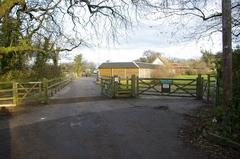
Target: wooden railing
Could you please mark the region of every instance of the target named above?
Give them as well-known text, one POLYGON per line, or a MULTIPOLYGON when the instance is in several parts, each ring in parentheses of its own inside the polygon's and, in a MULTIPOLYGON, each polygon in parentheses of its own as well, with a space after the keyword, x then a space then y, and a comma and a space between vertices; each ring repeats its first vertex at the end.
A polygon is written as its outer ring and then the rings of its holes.
POLYGON ((0 107, 7 106, 5 107, 16 106, 17 100, 16 95, 17 91, 16 90, 17 86, 15 82, 0 82, 0 107))
POLYGON ((18 105, 28 101, 36 101, 47 102, 49 97, 56 93, 64 87, 71 82, 72 79, 68 78, 57 78, 55 79, 50 79, 52 80, 44 79, 42 80, 44 81, 34 82, 17 82, 13 81, 9 82, 0 82, 0 107, 9 107, 18 105))

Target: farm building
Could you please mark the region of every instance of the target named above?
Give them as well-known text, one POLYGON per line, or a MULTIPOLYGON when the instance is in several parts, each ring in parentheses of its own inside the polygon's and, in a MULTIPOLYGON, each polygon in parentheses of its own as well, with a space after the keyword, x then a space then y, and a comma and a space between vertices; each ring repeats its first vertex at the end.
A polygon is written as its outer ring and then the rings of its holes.
POLYGON ((123 78, 132 77, 130 76, 135 75, 141 78, 152 78, 156 77, 169 76, 170 72, 167 65, 163 64, 165 63, 159 60, 161 59, 157 59, 151 64, 152 63, 134 62, 110 62, 102 63, 99 67, 99 75, 102 76, 115 76, 115 75, 120 77, 123 78))

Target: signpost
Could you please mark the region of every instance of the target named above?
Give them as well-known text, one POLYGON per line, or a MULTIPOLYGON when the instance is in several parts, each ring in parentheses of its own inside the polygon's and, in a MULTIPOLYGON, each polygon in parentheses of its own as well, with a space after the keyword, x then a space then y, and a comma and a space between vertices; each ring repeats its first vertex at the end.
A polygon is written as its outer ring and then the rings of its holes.
POLYGON ((174 82, 171 80, 160 80, 161 86, 161 92, 164 93, 170 93, 171 91, 171 84, 174 82))

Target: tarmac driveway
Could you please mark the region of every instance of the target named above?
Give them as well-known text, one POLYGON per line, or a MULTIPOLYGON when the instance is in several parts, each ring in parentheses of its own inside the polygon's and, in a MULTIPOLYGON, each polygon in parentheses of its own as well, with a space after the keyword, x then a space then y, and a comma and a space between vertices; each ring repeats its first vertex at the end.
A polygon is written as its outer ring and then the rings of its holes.
POLYGON ((81 79, 77 79, 73 81, 61 91, 56 94, 52 99, 61 98, 67 98, 84 97, 94 97, 101 96, 101 91, 100 86, 96 85, 96 78, 94 77, 82 77, 81 79))
POLYGON ((156 98, 120 99, 115 99, 69 103, 56 104, 34 107, 25 107, 17 108, 10 118, 0 117, 0 159, 8 158, 19 159, 202 159, 207 158, 203 153, 194 148, 184 145, 178 137, 178 130, 185 124, 184 115, 199 107, 202 103, 194 99, 188 98, 175 98, 160 97, 156 98))

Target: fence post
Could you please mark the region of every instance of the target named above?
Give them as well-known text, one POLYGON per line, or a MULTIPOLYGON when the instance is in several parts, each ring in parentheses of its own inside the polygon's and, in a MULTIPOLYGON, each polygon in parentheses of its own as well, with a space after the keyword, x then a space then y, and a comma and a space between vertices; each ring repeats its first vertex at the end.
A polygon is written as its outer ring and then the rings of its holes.
POLYGON ((112 79, 112 86, 113 90, 112 93, 112 97, 115 98, 117 96, 118 88, 119 77, 118 76, 114 76, 112 79))
POLYGON ((129 80, 127 75, 126 80, 127 89, 129 89, 129 80))
POLYGON ((207 76, 207 101, 209 104, 210 98, 210 90, 211 84, 210 77, 211 77, 209 73, 207 76))
POLYGON ((220 104, 220 98, 219 100, 220 96, 220 89, 219 91, 220 87, 220 74, 219 76, 220 72, 219 68, 217 68, 216 84, 216 88, 215 99, 215 106, 219 106, 220 104))
POLYGON ((137 84, 136 92, 136 96, 139 96, 139 77, 137 75, 136 80, 136 86, 137 84))
POLYGON ((197 99, 201 100, 203 97, 203 84, 201 74, 198 74, 197 81, 197 82, 196 86, 197 84, 196 88, 197 86, 196 91, 197 99))
POLYGON ((45 78, 44 77, 42 84, 43 82, 43 90, 44 102, 47 103, 48 101, 48 80, 45 78))
POLYGON ((101 90, 101 94, 104 95, 104 88, 105 86, 102 78, 100 78, 100 84, 101 90))
POLYGON ((13 104, 17 105, 18 103, 18 93, 17 82, 15 81, 13 81, 13 104))
POLYGON ((132 97, 135 97, 136 95, 136 82, 135 84, 136 80, 136 76, 134 75, 132 75, 131 78, 131 93, 132 97))

